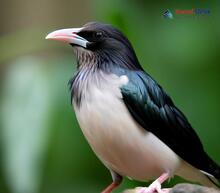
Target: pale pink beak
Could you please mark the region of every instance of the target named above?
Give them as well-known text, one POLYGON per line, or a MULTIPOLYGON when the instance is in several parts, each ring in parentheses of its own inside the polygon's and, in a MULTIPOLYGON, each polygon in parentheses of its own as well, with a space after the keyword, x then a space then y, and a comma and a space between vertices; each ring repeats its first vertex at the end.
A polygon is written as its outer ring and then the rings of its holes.
POLYGON ((79 32, 84 28, 70 28, 68 29, 63 29, 54 31, 48 34, 45 39, 49 39, 61 41, 66 42, 70 44, 73 44, 81 46, 85 48, 87 47, 87 45, 88 41, 82 37, 76 34, 79 32))

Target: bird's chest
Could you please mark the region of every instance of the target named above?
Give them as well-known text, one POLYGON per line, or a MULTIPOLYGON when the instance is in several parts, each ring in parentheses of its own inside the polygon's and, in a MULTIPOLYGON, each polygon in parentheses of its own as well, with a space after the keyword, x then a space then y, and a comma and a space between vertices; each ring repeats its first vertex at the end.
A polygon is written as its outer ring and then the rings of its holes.
POLYGON ((166 170, 172 171, 173 170, 171 162, 176 160, 169 160, 174 157, 174 156, 167 146, 163 146, 165 145, 151 133, 140 127, 134 120, 123 102, 119 86, 122 85, 118 82, 111 81, 107 83, 101 83, 104 85, 95 86, 92 84, 86 88, 87 90, 82 99, 80 107, 73 103, 77 118, 81 128, 92 149, 96 154, 108 168, 113 170, 124 176, 129 176, 135 179, 144 180, 149 179, 158 175, 159 175, 166 170), (164 156, 159 156, 161 152, 165 152, 164 156))
POLYGON ((101 90, 98 88, 93 88, 93 90, 88 97, 89 98, 84 98, 79 108, 75 106, 75 112, 81 128, 91 147, 96 154, 108 168, 112 169, 123 175, 130 175, 126 173, 128 167, 133 168, 130 166, 128 166, 131 159, 130 156, 135 157, 140 152, 136 151, 141 148, 139 143, 136 147, 135 144, 139 140, 137 135, 141 135, 147 132, 140 129, 134 121, 123 102, 121 94, 118 92, 113 92, 116 88, 112 90, 106 89, 101 90))
POLYGON ((104 153, 103 151, 107 152, 111 150, 114 146, 118 146, 119 140, 124 131, 126 130, 127 124, 129 124, 131 118, 125 106, 122 101, 122 96, 120 90, 120 77, 109 80, 100 81, 99 85, 95 84, 91 82, 87 84, 84 88, 82 93, 82 97, 80 107, 73 102, 76 115, 82 130, 85 136, 95 152, 99 155, 104 153))
POLYGON ((133 122, 131 123, 131 118, 124 104, 123 104, 121 96, 109 92, 109 90, 101 90, 94 88, 92 93, 87 99, 83 99, 82 103, 80 107, 75 107, 76 116, 80 124, 82 130, 87 139, 94 150, 102 154, 101 150, 102 151, 112 151, 113 146, 120 146, 120 138, 124 135, 129 124, 135 124, 133 122))

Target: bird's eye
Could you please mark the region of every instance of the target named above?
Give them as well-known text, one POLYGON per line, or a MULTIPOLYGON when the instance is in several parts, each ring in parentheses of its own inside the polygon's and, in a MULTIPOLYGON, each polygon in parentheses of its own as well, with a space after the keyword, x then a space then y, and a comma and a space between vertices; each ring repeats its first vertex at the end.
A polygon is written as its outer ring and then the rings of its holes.
POLYGON ((95 32, 94 36, 95 36, 96 39, 101 39, 99 38, 103 37, 103 33, 101 32, 95 32))

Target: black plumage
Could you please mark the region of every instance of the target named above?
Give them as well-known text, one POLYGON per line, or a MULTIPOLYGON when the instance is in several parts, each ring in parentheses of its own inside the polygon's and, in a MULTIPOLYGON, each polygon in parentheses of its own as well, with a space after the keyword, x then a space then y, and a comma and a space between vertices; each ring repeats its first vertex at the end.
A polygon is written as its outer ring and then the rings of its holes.
MULTIPOLYGON (((89 46, 96 54, 92 56, 96 58, 96 62, 90 64, 90 66, 79 67, 79 70, 73 78, 71 82, 71 87, 72 97, 76 96, 75 100, 79 106, 81 99, 81 95, 77 87, 79 78, 82 77, 86 78, 89 73, 95 70, 101 70, 107 73, 114 73, 118 75, 126 74, 130 80, 128 84, 122 87, 121 90, 125 104, 136 121, 144 128, 154 134, 166 144, 178 155, 183 159, 195 167, 213 175, 218 179, 220 179, 220 168, 205 152, 201 142, 198 136, 184 115, 174 104, 172 100, 155 80, 143 70, 131 45, 127 38, 119 31, 110 25, 97 23, 88 23, 83 31, 78 34, 92 42, 89 46), (97 42, 95 34, 98 32, 102 32, 103 34, 97 42)), ((89 56, 84 53, 84 57, 78 55, 78 58, 85 58, 89 56)), ((77 61, 82 65, 83 61, 77 61)), ((82 81, 83 78, 79 79, 82 81)))
POLYGON ((119 77, 125 75, 129 80, 127 84, 121 86, 120 89, 123 101, 134 120, 144 129, 152 133, 184 160, 196 168, 203 171, 212 182, 215 183, 210 176, 211 175, 220 181, 220 167, 207 154, 204 150, 203 146, 198 136, 183 113, 176 107, 172 100, 159 84, 148 74, 144 71, 139 62, 131 44, 124 34, 110 25, 94 22, 85 25, 77 34, 80 40, 86 42, 86 47, 85 45, 74 41, 70 43, 74 48, 78 63, 77 67, 77 71, 70 82, 71 94, 71 98, 79 109, 84 101, 84 97, 86 90, 87 82, 94 81, 98 85, 102 75, 105 74, 113 74, 119 77))
POLYGON ((144 128, 149 131, 153 133, 166 144, 183 159, 192 165, 197 168, 213 175, 218 179, 220 179, 220 170, 218 165, 213 161, 209 157, 205 152, 201 142, 199 138, 187 119, 184 115, 174 104, 172 100, 165 92, 160 85, 159 85, 146 73, 142 71, 137 71, 133 72, 128 72, 127 77, 134 76, 129 80, 133 80, 126 85, 121 88, 123 96, 123 99, 128 108, 130 112, 138 123, 144 128))

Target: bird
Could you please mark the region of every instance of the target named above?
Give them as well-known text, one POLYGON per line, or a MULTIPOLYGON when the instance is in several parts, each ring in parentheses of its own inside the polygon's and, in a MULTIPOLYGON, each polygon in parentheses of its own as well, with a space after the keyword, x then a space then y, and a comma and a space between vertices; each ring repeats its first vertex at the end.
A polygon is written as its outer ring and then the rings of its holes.
POLYGON ((79 28, 70 28, 57 30, 50 33, 46 36, 46 39, 56 40, 68 43, 72 46, 77 62, 77 69, 69 83, 71 94, 71 102, 81 129, 91 148, 99 159, 106 167, 110 171, 112 178, 112 183, 101 193, 109 193, 119 186, 125 177, 145 182, 151 180, 155 180, 147 187, 141 187, 137 189, 138 193, 166 192, 166 189, 160 188, 162 183, 175 175, 179 176, 185 179, 207 186, 219 188, 220 178, 220 167, 206 152, 199 137, 181 110, 176 106, 171 98, 161 86, 143 68, 139 62, 133 47, 127 37, 122 32, 112 25, 98 22, 89 22, 79 28))

